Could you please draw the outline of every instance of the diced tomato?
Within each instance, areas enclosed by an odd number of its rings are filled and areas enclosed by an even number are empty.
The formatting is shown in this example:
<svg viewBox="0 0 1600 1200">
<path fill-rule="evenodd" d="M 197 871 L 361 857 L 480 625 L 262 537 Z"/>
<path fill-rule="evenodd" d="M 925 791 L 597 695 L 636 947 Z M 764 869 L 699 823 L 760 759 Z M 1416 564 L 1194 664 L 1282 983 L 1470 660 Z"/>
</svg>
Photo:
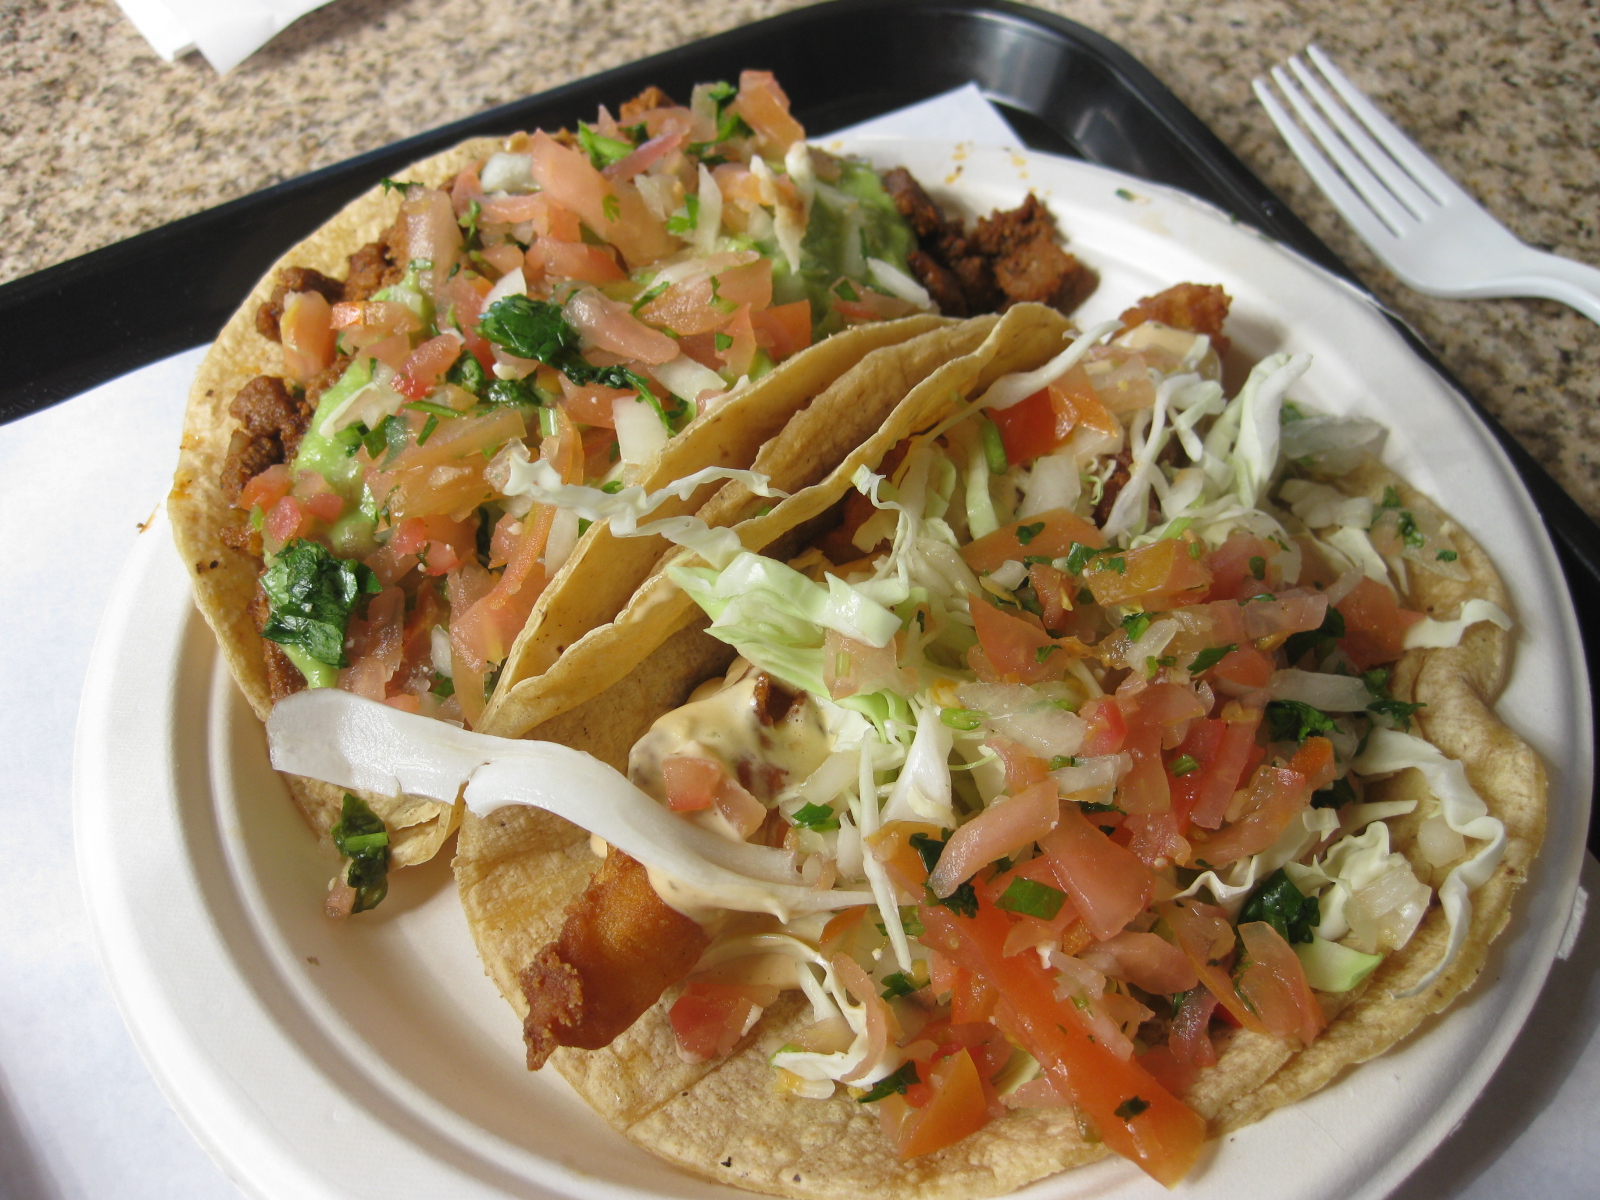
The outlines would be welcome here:
<svg viewBox="0 0 1600 1200">
<path fill-rule="evenodd" d="M 491 345 L 478 333 L 478 322 L 484 299 L 492 286 L 480 276 L 462 272 L 448 279 L 443 288 L 444 303 L 441 308 L 447 307 L 454 317 L 467 349 L 487 369 L 492 369 L 494 361 Z"/>
<path fill-rule="evenodd" d="M 1326 1023 L 1326 1018 L 1307 981 L 1301 962 L 1290 946 L 1271 924 L 1264 922 L 1248 922 L 1238 927 L 1238 935 L 1244 949 L 1243 966 L 1236 984 L 1238 994 L 1249 1002 L 1269 1032 L 1284 1038 L 1296 1038 L 1304 1045 L 1309 1045 Z"/>
<path fill-rule="evenodd" d="M 1247 643 L 1231 651 L 1218 661 L 1211 673 L 1213 678 L 1241 689 L 1265 689 L 1270 682 L 1274 668 L 1273 659 Z"/>
<path fill-rule="evenodd" d="M 249 480 L 241 491 L 237 506 L 247 511 L 258 507 L 264 513 L 270 510 L 284 495 L 288 494 L 293 482 L 287 465 L 282 463 L 270 466 Z"/>
<path fill-rule="evenodd" d="M 1293 770 L 1263 765 L 1253 777 L 1244 815 L 1195 848 L 1195 858 L 1216 869 L 1266 849 L 1276 841 L 1292 819 L 1308 806 L 1310 798 L 1306 777 Z"/>
<path fill-rule="evenodd" d="M 749 305 L 742 305 L 733 319 L 724 328 L 722 335 L 729 339 L 724 350 L 713 350 L 722 365 L 734 379 L 749 373 L 754 360 L 757 345 Z"/>
<path fill-rule="evenodd" d="M 849 325 L 886 321 L 910 315 L 918 311 L 915 305 L 899 297 L 869 290 L 857 290 L 855 300 L 847 300 L 836 290 L 830 293 L 832 306 Z"/>
<path fill-rule="evenodd" d="M 928 1154 L 953 1144 L 984 1126 L 988 1120 L 987 1101 L 977 1068 L 969 1051 L 964 1048 L 933 1063 L 927 1083 L 930 1095 L 918 1108 L 909 1106 L 890 1132 L 899 1157 L 904 1160 Z"/>
<path fill-rule="evenodd" d="M 452 206 L 458 218 L 466 214 L 473 200 L 483 201 L 483 191 L 479 171 L 482 163 L 474 163 L 467 166 L 458 173 L 450 190 Z"/>
<path fill-rule="evenodd" d="M 1313 792 L 1324 789 L 1332 783 L 1336 769 L 1332 743 L 1325 737 L 1309 737 L 1299 748 L 1288 763 L 1289 770 L 1299 773 L 1306 779 L 1308 789 Z"/>
<path fill-rule="evenodd" d="M 1041 851 L 1051 862 L 1056 875 L 1092 934 L 1102 941 L 1119 932 L 1148 905 L 1155 885 L 1147 868 L 1127 850 L 1115 844 L 1070 804 L 1063 806 L 1057 828 L 1038 843 Z"/>
<path fill-rule="evenodd" d="M 986 739 L 985 746 L 998 754 L 1004 767 L 1008 791 L 1015 796 L 1028 788 L 1045 780 L 1047 765 L 1044 760 L 1027 752 L 1021 745 L 1007 738 L 996 736 Z"/>
<path fill-rule="evenodd" d="M 1231 533 L 1223 545 L 1207 555 L 1206 560 L 1213 576 L 1208 596 L 1209 600 L 1244 599 L 1263 593 L 1275 592 L 1281 580 L 1281 570 L 1278 560 L 1280 549 L 1276 544 L 1238 530 Z"/>
<path fill-rule="evenodd" d="M 1138 1057 L 1138 1063 L 1172 1093 L 1180 1094 L 1188 1090 L 1199 1077 L 1199 1068 L 1176 1055 L 1168 1045 L 1158 1045 L 1150 1048 Z"/>
<path fill-rule="evenodd" d="M 746 70 L 741 72 L 739 93 L 730 108 L 742 118 L 761 139 L 762 149 L 775 157 L 781 158 L 793 144 L 804 140 L 805 134 L 803 127 L 791 114 L 789 100 L 770 71 Z"/>
<path fill-rule="evenodd" d="M 559 144 L 541 130 L 530 139 L 531 173 L 541 189 L 557 204 L 578 215 L 591 229 L 612 243 L 621 251 L 630 268 L 642 266 L 673 252 L 678 242 L 666 232 L 664 224 L 649 212 L 637 190 L 630 184 L 609 182 L 590 163 L 585 155 Z"/>
<path fill-rule="evenodd" d="M 766 350 L 775 362 L 781 362 L 811 344 L 811 325 L 810 300 L 804 300 L 751 312 L 751 318 L 757 344 Z"/>
<path fill-rule="evenodd" d="M 573 385 L 563 374 L 561 378 L 563 395 L 561 405 L 574 421 L 593 427 L 601 427 L 609 430 L 614 428 L 614 401 L 622 397 L 636 395 L 633 390 L 610 388 L 599 384 Z"/>
<path fill-rule="evenodd" d="M 1099 605 L 1138 603 L 1148 609 L 1169 608 L 1192 596 L 1197 598 L 1211 581 L 1211 574 L 1205 563 L 1190 553 L 1190 543 L 1176 539 L 1163 539 L 1138 549 L 1112 554 L 1103 554 L 1091 559 L 1083 575 L 1084 581 Z"/>
<path fill-rule="evenodd" d="M 485 247 L 481 252 L 482 259 L 494 270 L 497 279 L 513 271 L 523 269 L 525 262 L 525 252 L 518 243 L 508 242 Z"/>
<path fill-rule="evenodd" d="M 962 547 L 960 552 L 966 564 L 979 574 L 991 572 L 1009 560 L 1020 561 L 1027 557 L 1055 558 L 1067 555 L 1073 544 L 1080 543 L 1097 549 L 1105 546 L 1105 540 L 1099 529 L 1088 521 L 1064 509 L 1056 509 L 1014 521 Z"/>
<path fill-rule="evenodd" d="M 662 759 L 662 770 L 669 809 L 679 812 L 706 810 L 711 807 L 723 775 L 723 765 L 715 760 L 698 756 L 670 755 Z"/>
<path fill-rule="evenodd" d="M 1187 865 L 1191 854 L 1191 847 L 1182 832 L 1188 821 L 1174 811 L 1153 813 L 1129 814 L 1123 823 L 1130 835 L 1128 849 L 1142 862 L 1154 870 L 1174 864 Z"/>
<path fill-rule="evenodd" d="M 462 342 L 458 336 L 446 333 L 425 341 L 410 354 L 401 373 L 394 381 L 395 389 L 413 400 L 424 399 L 433 389 L 439 380 L 460 355 Z"/>
<path fill-rule="evenodd" d="M 1113 697 L 1099 697 L 1086 702 L 1080 709 L 1079 715 L 1089 724 L 1081 753 L 1084 757 L 1095 757 L 1118 753 L 1123 749 L 1128 733 L 1127 723 L 1121 708 Z"/>
<path fill-rule="evenodd" d="M 1344 619 L 1346 632 L 1339 644 L 1360 672 L 1399 659 L 1404 649 L 1405 630 L 1423 615 L 1401 609 L 1394 593 L 1388 587 L 1364 576 L 1336 607 Z"/>
<path fill-rule="evenodd" d="M 449 196 L 440 189 L 412 189 L 401 205 L 400 218 L 405 224 L 407 253 L 411 261 L 425 260 L 433 265 L 419 273 L 419 282 L 425 294 L 437 300 L 457 264 L 463 245 L 462 231 Z"/>
<path fill-rule="evenodd" d="M 626 279 L 626 275 L 613 256 L 605 248 L 584 243 L 560 241 L 553 238 L 541 237 L 536 240 L 527 252 L 527 261 L 541 277 L 552 277 L 601 285 Z"/>
<path fill-rule="evenodd" d="M 1197 1067 L 1210 1066 L 1216 1062 L 1216 1054 L 1208 1032 L 1210 1019 L 1218 1004 L 1217 999 L 1203 984 L 1185 992 L 1169 1028 L 1168 1046 L 1181 1059 Z"/>
<path fill-rule="evenodd" d="M 331 308 L 327 299 L 317 291 L 288 293 L 279 323 L 285 373 L 298 383 L 304 384 L 332 364 L 336 350 Z"/>
<path fill-rule="evenodd" d="M 883 863 L 893 883 L 913 895 L 921 895 L 928 873 L 921 856 L 908 840 L 913 836 L 920 833 L 936 841 L 945 840 L 939 826 L 922 822 L 890 821 L 867 839 L 868 847 L 874 858 Z"/>
<path fill-rule="evenodd" d="M 1204 829 L 1216 829 L 1221 825 L 1233 794 L 1245 776 L 1253 752 L 1257 749 L 1255 739 L 1262 716 L 1262 709 L 1231 704 L 1224 707 L 1222 719 L 1224 728 L 1215 757 L 1209 764 L 1203 764 L 1196 786 L 1191 821 Z"/>
<path fill-rule="evenodd" d="M 1042 629 L 1019 617 L 1003 612 L 983 597 L 969 593 L 970 609 L 979 643 L 969 654 L 969 660 L 980 676 L 990 682 L 998 681 L 1032 683 L 1063 678 L 1067 656 Z"/>
<path fill-rule="evenodd" d="M 1108 1147 L 1130 1159 L 1160 1182 L 1172 1186 L 1193 1166 L 1205 1139 L 1205 1121 L 1176 1099 L 1134 1060 L 1124 1060 L 1091 1036 L 1074 1004 L 1054 999 L 1055 982 L 1034 954 L 1003 955 L 1008 926 L 1002 912 L 981 902 L 975 919 L 960 918 L 943 907 L 924 905 L 919 909 L 930 942 L 964 966 L 988 979 L 1000 994 L 996 1022 L 1039 1062 L 1052 1082 L 1094 1126 Z"/>
<path fill-rule="evenodd" d="M 1261 1019 L 1235 993 L 1229 969 L 1234 953 L 1235 931 L 1222 911 L 1190 898 L 1157 905 L 1157 912 L 1173 930 L 1179 946 L 1189 958 L 1206 989 L 1232 1016 L 1238 1025 L 1256 1032 L 1265 1032 Z"/>
<path fill-rule="evenodd" d="M 691 983 L 670 1009 L 669 1016 L 681 1054 L 691 1062 L 701 1062 L 729 1055 L 764 1008 L 776 998 L 776 989 L 699 980 Z"/>
<path fill-rule="evenodd" d="M 297 537 L 304 536 L 310 525 L 309 515 L 292 495 L 283 495 L 265 516 L 263 532 L 270 547 L 282 546 Z"/>
<path fill-rule="evenodd" d="M 1170 810 L 1170 796 L 1166 772 L 1162 759 L 1162 727 L 1147 720 L 1139 720 L 1135 709 L 1135 719 L 1131 720 L 1123 748 L 1132 761 L 1132 767 L 1118 784 L 1116 792 L 1118 807 L 1128 814 L 1147 814 L 1164 813 Z"/>
<path fill-rule="evenodd" d="M 998 427 L 1008 460 L 1012 464 L 1027 463 L 1052 452 L 1068 441 L 1077 423 L 1077 413 L 1055 387 L 1047 387 L 1006 408 L 989 410 L 988 414 Z"/>
</svg>

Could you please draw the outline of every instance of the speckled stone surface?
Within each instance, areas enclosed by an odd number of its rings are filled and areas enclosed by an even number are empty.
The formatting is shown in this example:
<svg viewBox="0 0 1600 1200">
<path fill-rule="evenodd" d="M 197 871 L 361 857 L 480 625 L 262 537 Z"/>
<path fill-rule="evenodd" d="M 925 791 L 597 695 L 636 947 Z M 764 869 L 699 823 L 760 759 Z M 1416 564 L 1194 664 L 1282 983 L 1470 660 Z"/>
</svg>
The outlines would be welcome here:
<svg viewBox="0 0 1600 1200">
<path fill-rule="evenodd" d="M 517 97 L 793 7 L 800 0 L 748 0 L 696 5 L 649 0 L 339 0 L 298 22 L 230 75 L 220 78 L 196 55 L 170 65 L 157 58 L 110 0 L 0 0 L 0 282 L 275 182 Z M 1416 327 L 1449 367 L 1592 514 L 1600 518 L 1600 327 L 1556 303 L 1531 300 L 1453 302 L 1428 299 L 1401 286 L 1353 236 L 1288 155 L 1250 92 L 1250 78 L 1315 40 L 1447 170 L 1525 241 L 1600 265 L 1600 6 L 1580 0 L 1422 0 L 1398 7 L 1385 0 L 1043 0 L 1040 5 L 1112 37 L 1140 58 L 1351 265 L 1377 296 Z"/>
</svg>

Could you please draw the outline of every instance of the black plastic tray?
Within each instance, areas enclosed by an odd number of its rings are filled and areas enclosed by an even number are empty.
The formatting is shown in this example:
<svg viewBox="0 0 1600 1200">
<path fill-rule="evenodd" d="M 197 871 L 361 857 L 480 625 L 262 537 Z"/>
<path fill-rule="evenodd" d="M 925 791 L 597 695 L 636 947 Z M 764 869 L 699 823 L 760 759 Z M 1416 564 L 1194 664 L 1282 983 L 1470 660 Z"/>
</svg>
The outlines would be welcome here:
<svg viewBox="0 0 1600 1200">
<path fill-rule="evenodd" d="M 819 135 L 975 81 L 1030 147 L 1077 157 L 1198 195 L 1353 282 L 1349 269 L 1156 78 L 1117 44 L 1073 22 L 1004 0 L 836 0 L 762 21 L 503 106 L 270 188 L 0 286 L 0 423 L 23 416 L 146 363 L 211 339 L 285 247 L 309 233 L 378 178 L 470 136 L 572 124 L 653 84 L 684 97 L 696 82 L 729 77 L 754 65 L 776 71 L 808 133 Z M 1556 543 L 1580 617 L 1600 612 L 1600 528 L 1459 384 L 1455 385 L 1504 446 L 1532 494 Z M 1600 679 L 1600 630 L 1587 632 L 1591 677 Z M 1396 320 L 1418 354 L 1450 379 L 1427 347 Z"/>
</svg>

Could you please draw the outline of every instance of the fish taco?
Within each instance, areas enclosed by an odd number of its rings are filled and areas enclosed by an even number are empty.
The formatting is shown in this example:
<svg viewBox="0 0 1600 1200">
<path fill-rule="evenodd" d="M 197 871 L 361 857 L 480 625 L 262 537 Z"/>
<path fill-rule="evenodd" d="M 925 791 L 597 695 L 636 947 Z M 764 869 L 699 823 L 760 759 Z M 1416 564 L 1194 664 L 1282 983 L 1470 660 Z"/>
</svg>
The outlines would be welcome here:
<svg viewBox="0 0 1600 1200">
<path fill-rule="evenodd" d="M 746 71 L 739 85 L 702 85 L 684 107 L 654 89 L 577 131 L 475 139 L 387 179 L 282 257 L 220 334 L 193 384 L 169 514 L 200 605 L 245 696 L 263 720 L 276 700 L 304 688 L 337 687 L 421 715 L 482 728 L 488 712 L 525 707 L 526 686 L 562 661 L 564 651 L 621 613 L 671 543 L 656 535 L 616 537 L 608 522 L 519 495 L 514 485 L 533 461 L 547 463 L 565 485 L 650 494 L 652 529 L 690 517 L 828 389 L 874 398 L 898 371 L 898 349 L 950 326 L 916 279 L 916 234 L 872 168 L 810 149 L 771 75 Z M 330 911 L 368 908 L 382 896 L 381 866 L 421 863 L 443 846 L 458 818 L 453 804 L 410 797 L 352 796 L 305 778 L 288 783 L 306 818 L 353 859 L 331 894 Z M 550 693 L 567 708 L 583 697 L 571 686 Z M 1000 304 L 1010 295 L 992 287 L 974 302 Z"/>
<path fill-rule="evenodd" d="M 1115 1152 L 1170 1185 L 1191 1169 L 1204 1142 L 1317 1090 L 1445 1008 L 1480 972 L 1543 834 L 1545 782 L 1540 760 L 1492 712 L 1510 664 L 1511 624 L 1504 586 L 1472 537 L 1378 460 L 1384 430 L 1370 421 L 1320 414 L 1292 398 L 1305 358 L 1264 359 L 1234 397 L 1222 393 L 1215 356 L 1227 298 L 1186 284 L 1125 312 L 1122 325 L 1078 334 L 1051 312 L 1019 306 L 902 396 L 874 436 L 773 503 L 732 482 L 722 495 L 741 543 L 707 561 L 685 546 L 641 590 L 675 588 L 694 605 L 652 603 L 651 651 L 620 680 L 531 733 L 591 750 L 669 810 L 729 841 L 786 852 L 797 884 L 871 899 L 796 914 L 656 869 L 546 813 L 485 802 L 463 829 L 455 861 L 462 902 L 490 975 L 523 1018 L 531 1066 L 551 1062 L 611 1124 L 651 1152 L 702 1177 L 780 1195 L 990 1196 Z"/>
</svg>

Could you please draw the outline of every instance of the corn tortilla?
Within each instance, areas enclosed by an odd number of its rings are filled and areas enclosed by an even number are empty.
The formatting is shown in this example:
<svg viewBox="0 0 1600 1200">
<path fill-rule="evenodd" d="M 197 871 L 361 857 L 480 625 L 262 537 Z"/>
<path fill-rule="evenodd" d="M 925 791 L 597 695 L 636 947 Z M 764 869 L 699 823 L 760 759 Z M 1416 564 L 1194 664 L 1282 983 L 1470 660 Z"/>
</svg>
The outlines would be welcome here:
<svg viewBox="0 0 1600 1200">
<path fill-rule="evenodd" d="M 219 478 L 237 422 L 228 408 L 241 386 L 258 375 L 282 374 L 282 347 L 256 331 L 255 312 L 271 295 L 279 270 L 292 264 L 342 279 L 348 255 L 377 238 L 394 221 L 403 197 L 380 186 L 358 198 L 274 264 L 223 329 L 199 368 L 190 396 L 168 510 L 178 550 L 190 573 L 197 606 L 213 630 L 228 667 L 258 717 L 264 720 L 272 707 L 260 639 L 247 611 L 257 586 L 260 561 L 223 543 L 221 533 L 242 515 L 223 494 Z M 707 466 L 745 468 L 790 419 L 864 356 L 952 323 L 938 316 L 922 315 L 849 329 L 795 355 L 693 421 L 647 467 L 640 482 L 652 490 Z M 497 686 L 500 693 L 512 691 L 558 661 L 562 650 L 617 615 L 670 545 L 659 538 L 616 539 L 603 521 L 589 531 L 540 597 L 508 656 Z M 457 807 L 419 798 L 362 796 L 389 828 L 394 865 L 414 865 L 433 857 L 457 825 Z M 505 139 L 478 138 L 411 166 L 397 177 L 434 186 L 446 185 L 461 169 L 505 147 Z M 344 789 L 297 777 L 285 776 L 290 793 L 312 828 L 323 836 L 339 818 Z M 656 515 L 662 517 L 694 512 L 717 491 L 710 483 L 689 499 L 669 501 Z"/>
</svg>

